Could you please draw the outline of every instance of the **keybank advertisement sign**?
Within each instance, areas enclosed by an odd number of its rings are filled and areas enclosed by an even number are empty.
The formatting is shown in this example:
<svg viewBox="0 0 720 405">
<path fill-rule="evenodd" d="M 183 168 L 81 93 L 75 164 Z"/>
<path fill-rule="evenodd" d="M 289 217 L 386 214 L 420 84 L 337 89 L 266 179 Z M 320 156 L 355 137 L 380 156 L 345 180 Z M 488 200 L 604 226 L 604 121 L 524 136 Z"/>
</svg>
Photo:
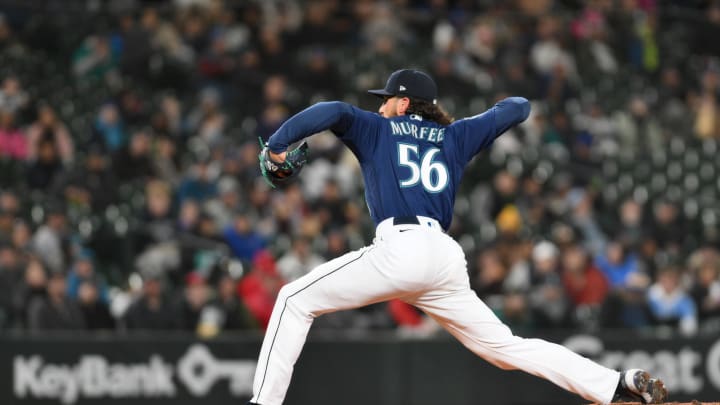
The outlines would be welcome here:
<svg viewBox="0 0 720 405">
<path fill-rule="evenodd" d="M 260 336 L 224 338 L 201 342 L 179 336 L 161 337 L 78 336 L 69 338 L 0 336 L 0 405 L 235 405 L 244 403 L 250 398 L 254 372 L 261 341 Z M 541 397 L 544 403 L 583 403 L 579 399 L 537 378 L 517 372 L 511 379 L 522 383 L 523 390 L 507 389 L 508 373 L 477 359 L 450 337 L 432 341 L 380 339 L 366 340 L 310 340 L 304 349 L 288 394 L 287 404 L 337 405 L 339 397 L 344 405 L 393 405 L 398 404 L 433 405 L 441 403 L 453 405 L 500 404 L 529 404 Z M 606 333 L 600 336 L 580 334 L 543 336 L 614 369 L 643 368 L 662 377 L 670 391 L 672 400 L 683 402 L 692 400 L 713 401 L 720 399 L 720 336 L 685 339 L 648 338 L 616 333 Z M 438 370 L 453 368 L 453 378 Z M 321 385 L 323 395 L 317 396 Z"/>
<path fill-rule="evenodd" d="M 256 363 L 253 359 L 233 360 L 216 358 L 205 344 L 193 344 L 178 358 L 174 359 L 160 353 L 149 354 L 143 362 L 110 361 L 104 354 L 85 354 L 78 356 L 75 362 L 59 362 L 48 360 L 41 354 L 15 355 L 13 359 L 13 391 L 15 399 L 52 399 L 66 405 L 72 405 L 83 399 L 94 399 L 173 398 L 181 396 L 205 397 L 223 381 L 225 396 L 249 398 L 252 390 L 252 381 Z M 108 345 L 107 350 L 112 352 L 112 345 Z"/>
<path fill-rule="evenodd" d="M 563 345 L 610 368 L 619 370 L 631 368 L 641 368 L 661 377 L 674 397 L 678 394 L 686 394 L 696 396 L 700 394 L 709 394 L 713 395 L 710 399 L 716 400 L 720 391 L 720 340 L 694 340 L 630 339 L 620 342 L 612 340 L 607 344 L 599 337 L 588 335 L 574 335 L 564 340 Z"/>
</svg>

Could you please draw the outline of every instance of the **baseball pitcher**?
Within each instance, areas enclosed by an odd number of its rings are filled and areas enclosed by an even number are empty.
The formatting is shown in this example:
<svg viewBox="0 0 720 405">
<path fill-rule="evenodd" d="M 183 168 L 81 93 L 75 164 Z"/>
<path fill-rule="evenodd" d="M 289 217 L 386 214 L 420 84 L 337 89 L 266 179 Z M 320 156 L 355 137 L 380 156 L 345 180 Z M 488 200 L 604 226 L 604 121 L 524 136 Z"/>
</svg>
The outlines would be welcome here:
<svg viewBox="0 0 720 405">
<path fill-rule="evenodd" d="M 383 89 L 368 92 L 383 98 L 378 115 L 341 102 L 324 102 L 313 105 L 289 119 L 269 140 L 259 157 L 263 175 L 273 184 L 294 177 L 306 161 L 306 145 L 287 153 L 288 145 L 324 130 L 330 130 L 351 149 L 360 163 L 365 185 L 365 198 L 372 218 L 378 227 L 372 245 L 331 260 L 281 289 L 260 351 L 250 404 L 279 405 L 284 401 L 294 367 L 314 318 L 327 313 L 359 307 L 396 298 L 416 306 L 434 319 L 475 354 L 503 369 L 519 369 L 548 380 L 591 401 L 606 404 L 618 399 L 655 403 L 663 402 L 668 394 L 661 381 L 638 368 L 621 372 L 606 368 L 559 345 L 537 339 L 526 339 L 514 335 L 477 296 L 470 287 L 464 254 L 458 243 L 445 233 L 451 222 L 455 195 L 466 164 L 504 132 L 527 119 L 531 108 L 527 99 L 520 97 L 507 97 L 482 114 L 454 121 L 437 105 L 437 88 L 431 76 L 416 70 L 406 69 L 393 72 Z"/>
</svg>

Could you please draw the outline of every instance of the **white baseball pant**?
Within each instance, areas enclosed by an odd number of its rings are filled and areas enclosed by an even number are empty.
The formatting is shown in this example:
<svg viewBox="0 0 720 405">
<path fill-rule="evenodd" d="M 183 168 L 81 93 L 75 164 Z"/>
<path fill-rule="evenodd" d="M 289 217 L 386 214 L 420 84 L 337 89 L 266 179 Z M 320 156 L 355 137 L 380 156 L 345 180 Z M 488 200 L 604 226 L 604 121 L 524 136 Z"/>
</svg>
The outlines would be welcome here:
<svg viewBox="0 0 720 405">
<path fill-rule="evenodd" d="M 477 296 L 470 288 L 464 254 L 459 244 L 443 232 L 436 220 L 419 216 L 419 225 L 393 225 L 392 217 L 379 224 L 373 244 L 330 261 L 282 288 L 277 299 L 262 346 L 254 380 L 252 402 L 264 405 L 282 405 L 289 385 L 294 365 L 301 351 L 314 318 L 326 313 L 359 307 L 396 298 L 401 299 L 419 308 L 434 319 L 475 354 L 504 370 L 518 369 L 546 379 L 591 401 L 610 404 L 619 380 L 619 372 L 602 366 L 559 345 L 538 339 L 527 339 L 515 336 Z"/>
</svg>

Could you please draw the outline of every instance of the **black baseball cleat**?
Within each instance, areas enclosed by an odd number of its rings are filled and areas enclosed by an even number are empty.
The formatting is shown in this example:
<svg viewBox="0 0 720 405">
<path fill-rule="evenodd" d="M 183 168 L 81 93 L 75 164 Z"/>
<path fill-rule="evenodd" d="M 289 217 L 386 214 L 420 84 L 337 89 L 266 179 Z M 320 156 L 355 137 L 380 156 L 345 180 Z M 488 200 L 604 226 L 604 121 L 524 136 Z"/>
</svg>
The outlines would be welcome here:
<svg viewBox="0 0 720 405">
<path fill-rule="evenodd" d="M 649 373 L 643 370 L 637 369 L 630 369 L 622 372 L 620 378 L 616 392 L 613 398 L 613 402 L 620 401 L 638 401 L 644 404 L 659 404 L 666 401 L 668 394 L 663 382 L 659 379 L 651 377 Z"/>
</svg>

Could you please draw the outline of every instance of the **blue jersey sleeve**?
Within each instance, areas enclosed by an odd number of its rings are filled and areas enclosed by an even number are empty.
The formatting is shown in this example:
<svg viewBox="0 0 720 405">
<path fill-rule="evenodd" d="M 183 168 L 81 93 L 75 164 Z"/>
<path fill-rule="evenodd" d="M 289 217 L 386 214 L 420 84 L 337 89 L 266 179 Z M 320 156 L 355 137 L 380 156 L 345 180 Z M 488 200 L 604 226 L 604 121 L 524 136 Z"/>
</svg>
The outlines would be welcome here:
<svg viewBox="0 0 720 405">
<path fill-rule="evenodd" d="M 340 102 L 320 102 L 298 113 L 286 121 L 268 140 L 268 146 L 271 151 L 275 153 L 280 153 L 287 150 L 288 146 L 293 143 L 312 135 L 326 130 L 330 130 L 337 134 L 341 134 L 347 131 L 351 127 L 355 115 L 352 107 L 348 104 Z"/>
<path fill-rule="evenodd" d="M 454 122 L 451 126 L 455 134 L 459 155 L 463 157 L 466 162 L 483 149 L 490 145 L 496 138 L 512 127 L 526 120 L 530 111 L 530 104 L 528 100 L 522 97 L 509 97 L 498 102 L 492 108 L 481 114 Z"/>
<path fill-rule="evenodd" d="M 361 162 L 371 154 L 376 145 L 377 125 L 383 118 L 377 114 L 362 110 L 347 103 L 334 101 L 336 102 L 320 102 L 304 110 L 287 120 L 268 140 L 268 148 L 275 153 L 280 153 L 286 150 L 290 144 L 322 131 L 330 130 L 337 136 L 353 151 Z"/>
<path fill-rule="evenodd" d="M 330 130 L 352 150 L 361 162 L 371 155 L 375 147 L 378 134 L 377 127 L 383 119 L 380 115 L 369 112 L 339 101 L 330 101 L 315 104 L 296 114 L 286 121 L 268 140 L 268 148 L 275 153 L 280 153 L 286 151 L 289 145 L 309 136 L 325 130 Z"/>
</svg>

